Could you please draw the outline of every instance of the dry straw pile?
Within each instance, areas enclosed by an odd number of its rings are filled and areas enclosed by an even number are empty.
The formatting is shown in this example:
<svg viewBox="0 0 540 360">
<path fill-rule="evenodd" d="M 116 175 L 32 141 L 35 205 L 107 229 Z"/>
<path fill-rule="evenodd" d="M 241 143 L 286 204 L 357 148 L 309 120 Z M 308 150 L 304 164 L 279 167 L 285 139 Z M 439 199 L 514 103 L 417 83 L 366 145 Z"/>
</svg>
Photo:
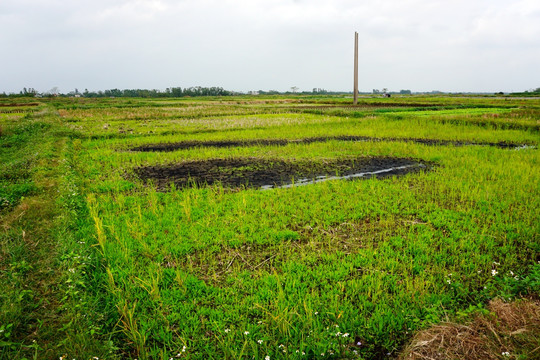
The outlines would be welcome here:
<svg viewBox="0 0 540 360">
<path fill-rule="evenodd" d="M 490 315 L 477 315 L 468 324 L 444 323 L 418 333 L 402 354 L 400 360 L 421 360 L 428 359 L 432 360 L 445 359 L 480 359 L 484 360 L 495 359 L 540 359 L 540 300 L 525 299 L 507 304 L 501 300 L 491 301 L 489 305 Z"/>
</svg>

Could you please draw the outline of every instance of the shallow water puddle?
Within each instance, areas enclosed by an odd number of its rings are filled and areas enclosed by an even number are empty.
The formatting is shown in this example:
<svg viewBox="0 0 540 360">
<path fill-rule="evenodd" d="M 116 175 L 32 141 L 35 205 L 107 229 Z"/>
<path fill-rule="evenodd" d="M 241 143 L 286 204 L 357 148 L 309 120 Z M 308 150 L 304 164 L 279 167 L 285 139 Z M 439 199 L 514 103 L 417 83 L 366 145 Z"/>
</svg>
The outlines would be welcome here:
<svg viewBox="0 0 540 360">
<path fill-rule="evenodd" d="M 319 176 L 314 179 L 305 178 L 297 180 L 293 183 L 279 186 L 269 184 L 261 186 L 261 190 L 267 190 L 275 188 L 290 188 L 296 186 L 300 186 L 314 184 L 326 181 L 361 178 L 369 178 L 375 176 L 379 176 L 384 175 L 389 176 L 398 175 L 402 175 L 405 173 L 411 172 L 412 168 L 424 169 L 427 167 L 423 164 L 419 163 L 418 164 L 406 165 L 397 167 L 393 167 L 370 172 L 362 172 L 354 174 L 341 176 Z"/>
<path fill-rule="evenodd" d="M 519 150 L 517 151 L 521 150 L 536 149 L 536 146 L 530 145 L 520 145 L 522 146 L 515 147 L 514 150 Z"/>
<path fill-rule="evenodd" d="M 325 181 L 344 179 L 397 176 L 429 169 L 432 164 L 415 159 L 386 157 L 357 158 L 327 159 L 315 161 L 249 158 L 229 159 L 215 159 L 183 162 L 178 164 L 140 167 L 134 169 L 135 174 L 145 182 L 152 183 L 160 190 L 168 190 L 172 184 L 179 188 L 219 184 L 227 188 L 258 188 L 262 189 L 283 188 L 313 184 Z"/>
</svg>

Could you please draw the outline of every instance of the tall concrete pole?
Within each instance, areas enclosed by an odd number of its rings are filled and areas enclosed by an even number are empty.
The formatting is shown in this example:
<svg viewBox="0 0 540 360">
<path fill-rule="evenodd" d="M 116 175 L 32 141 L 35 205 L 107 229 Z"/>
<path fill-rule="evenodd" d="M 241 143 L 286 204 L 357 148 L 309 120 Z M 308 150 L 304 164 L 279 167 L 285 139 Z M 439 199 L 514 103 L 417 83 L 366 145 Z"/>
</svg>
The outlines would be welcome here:
<svg viewBox="0 0 540 360">
<path fill-rule="evenodd" d="M 355 32 L 355 36 L 354 55 L 354 87 L 353 104 L 357 106 L 358 98 L 358 34 L 359 33 Z"/>
</svg>

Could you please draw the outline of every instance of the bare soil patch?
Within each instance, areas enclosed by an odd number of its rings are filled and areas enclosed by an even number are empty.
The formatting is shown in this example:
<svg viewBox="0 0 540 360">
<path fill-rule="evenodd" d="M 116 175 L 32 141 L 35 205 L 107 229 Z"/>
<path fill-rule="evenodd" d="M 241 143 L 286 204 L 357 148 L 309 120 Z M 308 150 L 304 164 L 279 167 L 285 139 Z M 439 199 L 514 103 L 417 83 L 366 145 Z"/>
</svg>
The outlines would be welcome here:
<svg viewBox="0 0 540 360">
<path fill-rule="evenodd" d="M 291 144 L 306 144 L 333 141 L 331 140 L 357 142 L 361 141 L 368 142 L 379 142 L 383 141 L 400 142 L 410 142 L 432 146 L 444 145 L 457 146 L 469 146 L 473 145 L 480 146 L 492 146 L 502 148 L 515 148 L 525 145 L 516 143 L 504 142 L 475 142 L 433 139 L 407 138 L 382 138 L 362 136 L 335 136 L 333 137 L 316 137 L 297 139 L 266 139 L 201 141 L 187 141 L 171 143 L 148 144 L 132 148 L 131 151 L 154 152 L 164 152 L 202 147 L 222 148 L 239 147 L 264 146 L 285 146 Z"/>
<path fill-rule="evenodd" d="M 327 225 L 320 224 L 296 226 L 287 230 L 277 233 L 271 241 L 263 244 L 255 243 L 238 246 L 223 245 L 218 248 L 206 246 L 195 249 L 190 254 L 175 255 L 169 254 L 164 256 L 160 263 L 163 268 L 180 268 L 195 274 L 200 278 L 217 286 L 226 286 L 226 279 L 230 276 L 245 271 L 250 271 L 255 276 L 282 271 L 283 264 L 292 261 L 298 261 L 315 256 L 322 262 L 324 254 L 334 253 L 338 252 L 345 256 L 358 253 L 363 248 L 375 246 L 396 233 L 396 224 L 409 228 L 415 223 L 409 219 L 403 218 L 392 219 L 366 218 L 361 220 Z M 354 276 L 361 276 L 381 271 L 377 269 L 358 267 L 354 271 Z"/>
<path fill-rule="evenodd" d="M 374 176 L 379 177 L 385 177 L 399 175 L 424 170 L 432 165 L 415 159 L 386 157 L 375 157 L 369 158 L 360 157 L 356 158 L 332 159 L 315 161 L 305 160 L 264 159 L 256 158 L 218 159 L 191 161 L 176 164 L 139 167 L 134 169 L 135 174 L 144 181 L 153 183 L 160 190 L 167 190 L 173 182 L 176 188 L 211 185 L 219 183 L 226 188 L 238 188 L 242 187 L 263 188 L 279 187 L 294 184 L 304 184 L 342 177 L 350 178 L 355 177 L 369 178 Z"/>
</svg>

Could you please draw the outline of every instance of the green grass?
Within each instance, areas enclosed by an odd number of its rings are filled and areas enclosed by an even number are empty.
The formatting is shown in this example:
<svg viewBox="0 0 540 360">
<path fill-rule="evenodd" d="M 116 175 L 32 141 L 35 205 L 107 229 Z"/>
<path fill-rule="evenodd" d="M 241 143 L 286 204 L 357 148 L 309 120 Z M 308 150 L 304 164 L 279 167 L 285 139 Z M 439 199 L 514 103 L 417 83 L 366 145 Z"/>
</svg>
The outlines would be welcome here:
<svg viewBox="0 0 540 360">
<path fill-rule="evenodd" d="M 45 112 L 41 114 L 21 118 L 16 122 L 8 121 L 1 123 L 3 131 L 0 137 L 0 157 L 2 165 L 0 175 L 0 359 L 57 359 L 68 351 L 76 351 L 79 356 L 105 356 L 110 354 L 111 346 L 107 341 L 110 335 L 102 335 L 101 326 L 92 323 L 95 319 L 104 317 L 97 313 L 97 297 L 90 298 L 90 292 L 96 289 L 83 274 L 99 265 L 100 258 L 92 258 L 93 250 L 87 246 L 83 247 L 75 237 L 77 225 L 85 208 L 84 199 L 78 194 L 67 166 L 67 149 L 69 141 L 65 128 L 54 113 Z M 77 196 L 80 200 L 77 206 Z"/>
<path fill-rule="evenodd" d="M 57 122 L 46 135 L 65 142 L 57 171 L 60 217 L 53 232 L 62 271 L 58 281 L 63 307 L 73 321 L 62 349 L 71 357 L 90 356 L 147 359 L 266 358 L 362 358 L 395 357 L 415 332 L 500 296 L 506 299 L 538 293 L 540 201 L 538 100 L 452 97 L 428 97 L 362 98 L 360 108 L 350 108 L 350 98 L 300 96 L 291 98 L 274 96 L 194 99 L 58 99 L 46 104 Z M 200 186 L 161 192 L 137 179 L 134 167 L 218 158 L 308 159 L 321 161 L 346 157 L 392 156 L 413 158 L 437 163 L 433 170 L 382 180 L 330 181 L 308 186 L 266 191 Z M 409 142 L 350 142 L 334 140 L 320 143 L 222 148 L 198 148 L 166 152 L 143 153 L 128 150 L 143 144 L 200 140 L 294 139 L 346 135 L 369 136 L 381 138 L 416 138 L 479 142 L 509 142 L 533 145 L 520 151 L 486 146 L 430 146 Z M 25 149 L 5 147 L 5 158 L 10 160 L 4 174 L 16 174 Z M 10 181 L 6 193 L 15 198 L 7 214 L 24 195 L 17 193 L 18 182 Z M 20 123 L 23 136 L 34 136 L 31 116 Z M 10 137 L 0 137 L 0 141 L 14 141 L 18 128 L 13 126 Z M 323 110 L 310 108 L 321 105 L 349 105 Z M 13 325 L 22 312 L 11 312 Z M 29 258 L 18 267 L 34 266 Z M 32 173 L 17 178 L 33 179 Z"/>
</svg>

